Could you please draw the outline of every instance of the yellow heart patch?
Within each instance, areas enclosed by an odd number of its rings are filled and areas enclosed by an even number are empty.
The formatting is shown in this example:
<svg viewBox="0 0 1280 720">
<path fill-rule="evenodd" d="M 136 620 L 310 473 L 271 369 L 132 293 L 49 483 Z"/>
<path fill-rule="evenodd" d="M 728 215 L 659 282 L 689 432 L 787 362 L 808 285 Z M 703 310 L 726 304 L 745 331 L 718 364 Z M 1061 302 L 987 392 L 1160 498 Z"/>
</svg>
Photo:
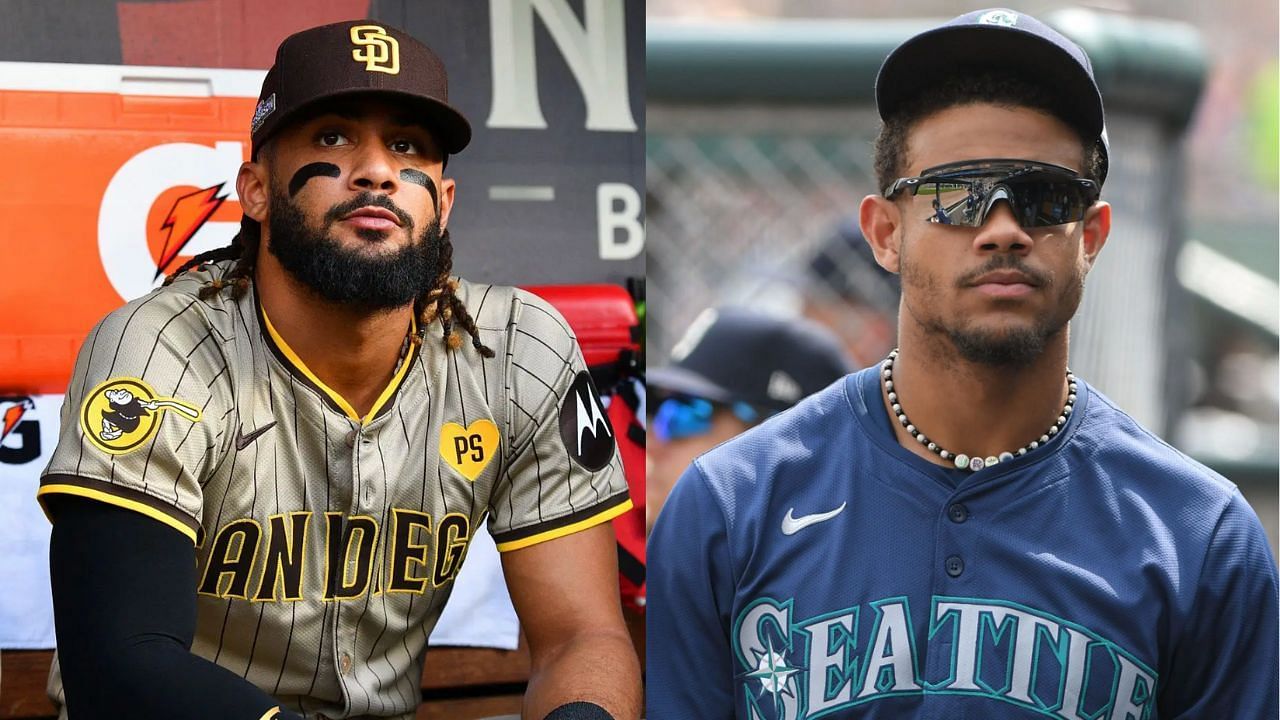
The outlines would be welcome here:
<svg viewBox="0 0 1280 720">
<path fill-rule="evenodd" d="M 499 433 L 493 422 L 487 419 L 479 419 L 466 428 L 457 423 L 446 423 L 442 426 L 440 438 L 440 456 L 469 481 L 474 481 L 496 454 L 499 446 Z"/>
</svg>

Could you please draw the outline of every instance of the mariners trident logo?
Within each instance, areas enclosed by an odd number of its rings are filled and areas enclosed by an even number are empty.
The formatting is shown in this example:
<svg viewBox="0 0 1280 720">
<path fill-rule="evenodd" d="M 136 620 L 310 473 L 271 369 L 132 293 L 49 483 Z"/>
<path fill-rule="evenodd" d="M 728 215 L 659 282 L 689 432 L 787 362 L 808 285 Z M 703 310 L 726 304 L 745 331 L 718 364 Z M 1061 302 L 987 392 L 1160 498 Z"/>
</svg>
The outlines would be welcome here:
<svg viewBox="0 0 1280 720">
<path fill-rule="evenodd" d="M 156 433 L 165 411 L 171 410 L 191 422 L 200 421 L 200 410 L 190 404 L 174 398 L 159 397 L 147 383 L 137 378 L 115 378 L 100 384 L 89 394 L 82 407 L 80 422 L 83 433 L 95 446 L 110 454 L 125 454 L 144 444 Z"/>
<path fill-rule="evenodd" d="M 374 25 L 360 25 L 350 28 L 351 41 L 358 47 L 352 50 L 352 56 L 356 61 L 365 63 L 365 69 L 370 72 L 381 72 L 394 75 L 399 73 L 399 55 L 398 40 L 387 34 L 384 28 Z"/>
</svg>

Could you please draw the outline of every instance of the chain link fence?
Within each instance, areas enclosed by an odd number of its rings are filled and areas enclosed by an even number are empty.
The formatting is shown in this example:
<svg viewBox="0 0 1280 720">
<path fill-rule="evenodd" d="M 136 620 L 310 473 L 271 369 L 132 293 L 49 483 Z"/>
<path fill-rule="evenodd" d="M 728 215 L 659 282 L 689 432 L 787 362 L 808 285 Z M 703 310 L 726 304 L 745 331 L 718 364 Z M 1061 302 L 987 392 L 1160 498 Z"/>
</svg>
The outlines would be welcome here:
<svg viewBox="0 0 1280 720">
<path fill-rule="evenodd" d="M 650 350 L 662 358 L 699 310 L 718 304 L 754 304 L 784 313 L 795 312 L 806 265 L 841 220 L 856 213 L 860 198 L 874 185 L 870 164 L 870 144 L 875 127 L 874 114 L 867 109 L 736 107 L 731 109 L 649 107 L 647 119 L 648 298 L 654 309 L 649 330 Z M 838 258 L 850 273 L 865 267 L 859 257 Z M 875 299 L 888 312 L 896 305 L 896 298 L 884 292 Z"/>
</svg>

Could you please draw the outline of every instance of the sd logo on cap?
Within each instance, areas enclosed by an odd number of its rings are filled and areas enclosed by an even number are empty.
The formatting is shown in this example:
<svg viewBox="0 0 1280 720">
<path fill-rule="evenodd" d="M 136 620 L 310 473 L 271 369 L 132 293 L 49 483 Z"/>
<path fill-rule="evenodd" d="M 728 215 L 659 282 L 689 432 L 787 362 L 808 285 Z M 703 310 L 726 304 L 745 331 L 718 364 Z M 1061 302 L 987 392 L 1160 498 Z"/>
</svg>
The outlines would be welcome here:
<svg viewBox="0 0 1280 720">
<path fill-rule="evenodd" d="M 356 61 L 365 63 L 365 69 L 370 72 L 382 72 L 394 75 L 399 73 L 399 45 L 395 38 L 388 35 L 382 27 L 374 25 L 360 25 L 350 28 L 351 41 L 358 46 L 351 53 Z"/>
</svg>

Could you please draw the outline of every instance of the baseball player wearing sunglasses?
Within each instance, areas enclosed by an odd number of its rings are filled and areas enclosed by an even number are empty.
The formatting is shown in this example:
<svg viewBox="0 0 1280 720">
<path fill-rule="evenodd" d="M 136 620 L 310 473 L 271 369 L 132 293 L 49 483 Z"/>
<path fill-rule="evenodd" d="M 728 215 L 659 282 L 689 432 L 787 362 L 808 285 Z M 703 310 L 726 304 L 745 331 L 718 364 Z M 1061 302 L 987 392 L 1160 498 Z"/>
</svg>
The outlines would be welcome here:
<svg viewBox="0 0 1280 720">
<path fill-rule="evenodd" d="M 674 483 L 694 458 L 843 377 L 851 368 L 836 337 L 819 324 L 801 319 L 782 319 L 744 308 L 720 308 L 705 311 L 694 320 L 674 350 L 669 364 L 649 371 L 646 381 L 653 400 L 647 447 L 646 503 L 647 527 L 651 529 Z"/>
<path fill-rule="evenodd" d="M 1111 230 L 1111 206 L 1099 199 L 1109 160 L 1102 102 L 1087 55 L 1071 41 L 1029 16 L 998 8 L 973 12 L 907 40 L 886 58 L 875 91 L 883 126 L 875 151 L 880 193 L 861 201 L 861 227 L 880 264 L 903 278 L 897 348 L 878 365 L 853 375 L 704 455 L 679 479 L 654 529 L 649 546 L 649 716 L 762 719 L 1044 718 L 1135 720 L 1277 717 L 1277 572 L 1262 526 L 1234 484 L 1163 443 L 1068 368 L 1068 325 Z"/>
</svg>

